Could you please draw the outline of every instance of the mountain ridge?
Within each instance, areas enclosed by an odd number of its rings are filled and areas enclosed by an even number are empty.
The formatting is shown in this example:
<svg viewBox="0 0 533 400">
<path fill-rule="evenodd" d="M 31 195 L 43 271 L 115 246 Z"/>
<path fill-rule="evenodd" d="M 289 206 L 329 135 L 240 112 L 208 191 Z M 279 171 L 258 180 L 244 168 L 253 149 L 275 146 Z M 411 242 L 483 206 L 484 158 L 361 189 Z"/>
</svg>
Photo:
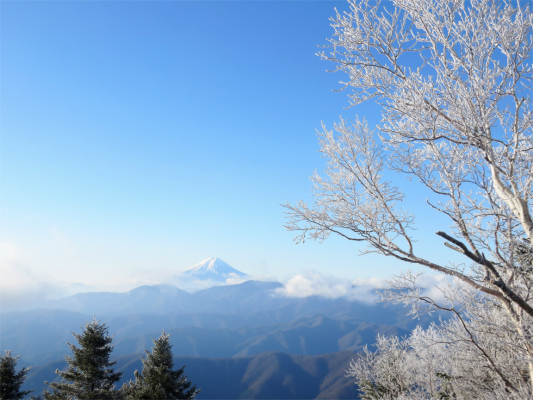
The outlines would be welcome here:
<svg viewBox="0 0 533 400">
<path fill-rule="evenodd" d="M 344 371 L 355 356 L 354 352 L 348 351 L 312 356 L 293 355 L 270 351 L 253 356 L 232 358 L 212 358 L 175 356 L 173 362 L 177 367 L 185 366 L 185 375 L 202 390 L 196 398 L 200 400 L 205 399 L 349 399 L 358 399 L 357 387 L 351 377 L 347 377 Z M 39 394 L 45 387 L 43 381 L 53 381 L 58 377 L 54 374 L 55 369 L 63 369 L 67 366 L 64 360 L 57 360 L 30 370 L 22 389 L 27 390 L 36 389 L 35 394 Z M 134 371 L 142 369 L 140 354 L 132 354 L 125 356 L 114 357 L 116 371 L 124 373 L 118 386 L 132 378 Z"/>
</svg>

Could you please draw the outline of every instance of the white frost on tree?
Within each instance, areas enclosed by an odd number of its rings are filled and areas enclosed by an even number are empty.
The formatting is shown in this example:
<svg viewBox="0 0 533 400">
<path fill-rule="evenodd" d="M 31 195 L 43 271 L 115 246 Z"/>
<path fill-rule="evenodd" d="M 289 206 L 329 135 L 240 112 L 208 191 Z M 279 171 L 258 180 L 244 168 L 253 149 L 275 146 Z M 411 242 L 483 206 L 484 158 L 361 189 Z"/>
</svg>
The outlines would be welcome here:
<svg viewBox="0 0 533 400">
<path fill-rule="evenodd" d="M 382 123 L 373 131 L 364 120 L 340 121 L 329 131 L 325 126 L 319 135 L 322 155 L 328 160 L 324 174 L 312 176 L 315 199 L 313 204 L 287 204 L 288 229 L 299 232 L 297 242 L 310 238 L 324 240 L 332 233 L 367 245 L 363 252 L 375 252 L 452 276 L 457 282 L 445 291 L 446 302 L 440 304 L 419 294 L 413 273 L 397 276 L 384 299 L 413 304 L 415 314 L 424 303 L 431 309 L 444 308 L 452 312 L 455 325 L 443 324 L 439 329 L 461 338 L 456 346 L 466 346 L 474 352 L 473 362 L 478 371 L 490 371 L 495 388 L 501 384 L 508 395 L 522 393 L 524 381 L 529 394 L 533 395 L 533 269 L 531 259 L 533 252 L 532 196 L 533 192 L 533 117 L 531 97 L 533 69 L 529 63 L 533 47 L 533 17 L 529 6 L 520 1 L 496 0 L 397 0 L 382 3 L 370 0 L 349 0 L 350 10 L 331 18 L 335 31 L 330 52 L 320 54 L 324 59 L 332 61 L 348 78 L 343 83 L 354 106 L 372 99 L 382 107 Z M 405 195 L 397 185 L 383 178 L 389 170 L 419 179 L 428 191 L 427 206 L 449 218 L 450 227 L 435 227 L 445 246 L 465 256 L 465 264 L 457 265 L 442 259 L 423 256 L 414 239 L 415 215 L 400 207 Z M 500 357 L 519 357 L 528 372 L 509 369 L 498 361 Z M 502 336 L 502 351 L 490 347 Z M 488 339 L 473 333 L 480 325 Z M 519 344 L 520 350 L 515 350 L 511 338 Z M 485 325 L 494 317 L 498 323 Z"/>
<path fill-rule="evenodd" d="M 424 330 L 419 327 L 412 332 L 410 336 L 402 340 L 397 337 L 378 337 L 375 353 L 365 347 L 365 354 L 352 362 L 347 372 L 355 377 L 365 400 L 390 398 L 421 399 L 526 399 L 531 397 L 531 390 L 528 376 L 528 363 L 530 359 L 527 346 L 528 341 L 511 325 L 507 313 L 498 302 L 484 296 L 480 296 L 472 289 L 464 288 L 454 295 L 455 308 L 449 308 L 455 315 L 448 320 Z"/>
</svg>

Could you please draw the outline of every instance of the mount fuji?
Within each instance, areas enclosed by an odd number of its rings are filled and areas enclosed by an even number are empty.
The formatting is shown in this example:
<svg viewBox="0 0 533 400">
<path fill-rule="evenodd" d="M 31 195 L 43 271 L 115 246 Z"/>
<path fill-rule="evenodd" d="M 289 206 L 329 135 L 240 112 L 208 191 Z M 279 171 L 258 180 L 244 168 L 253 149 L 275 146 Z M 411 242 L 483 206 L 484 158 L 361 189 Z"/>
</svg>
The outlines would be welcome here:
<svg viewBox="0 0 533 400">
<path fill-rule="evenodd" d="M 219 258 L 208 258 L 179 273 L 174 277 L 179 281 L 181 285 L 189 286 L 193 282 L 194 286 L 204 287 L 208 286 L 224 284 L 240 283 L 249 279 L 248 275 L 234 268 Z"/>
</svg>

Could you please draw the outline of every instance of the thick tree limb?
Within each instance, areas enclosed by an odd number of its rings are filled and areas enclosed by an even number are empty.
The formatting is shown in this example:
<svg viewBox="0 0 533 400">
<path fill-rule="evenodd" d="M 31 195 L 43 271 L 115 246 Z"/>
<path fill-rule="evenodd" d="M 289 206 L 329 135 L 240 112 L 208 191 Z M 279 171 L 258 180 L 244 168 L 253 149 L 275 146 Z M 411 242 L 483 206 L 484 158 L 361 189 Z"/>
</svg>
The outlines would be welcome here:
<svg viewBox="0 0 533 400">
<path fill-rule="evenodd" d="M 443 232 L 440 231 L 435 233 L 442 237 L 455 245 L 455 250 L 460 252 L 472 260 L 488 269 L 494 278 L 491 282 L 491 284 L 498 288 L 500 292 L 516 304 L 527 313 L 533 317 L 533 308 L 504 282 L 493 263 L 483 257 L 480 257 L 471 252 L 465 245 L 465 244 Z"/>
</svg>

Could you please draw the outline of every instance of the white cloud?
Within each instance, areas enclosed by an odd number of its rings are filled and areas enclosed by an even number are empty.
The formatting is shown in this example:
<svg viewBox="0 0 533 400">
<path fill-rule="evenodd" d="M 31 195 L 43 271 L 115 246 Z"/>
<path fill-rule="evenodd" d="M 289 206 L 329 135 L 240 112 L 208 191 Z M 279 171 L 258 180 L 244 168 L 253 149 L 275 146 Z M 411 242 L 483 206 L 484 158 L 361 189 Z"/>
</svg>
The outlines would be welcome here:
<svg viewBox="0 0 533 400">
<path fill-rule="evenodd" d="M 444 293 L 449 291 L 449 286 L 455 287 L 459 286 L 460 287 L 466 284 L 458 279 L 453 277 L 442 274 L 427 274 L 420 276 L 417 280 L 418 285 L 422 288 L 421 295 L 430 298 L 439 303 L 445 303 L 445 297 Z"/>
<path fill-rule="evenodd" d="M 166 276 L 164 281 L 160 283 L 172 284 L 183 290 L 190 292 L 194 292 L 211 287 L 218 286 L 224 286 L 241 284 L 247 281 L 269 281 L 278 282 L 276 278 L 266 275 L 251 275 L 241 276 L 235 273 L 230 273 L 226 274 L 219 280 L 214 280 L 203 278 L 195 278 L 181 272 L 177 274 L 173 273 Z"/>
<path fill-rule="evenodd" d="M 316 271 L 308 270 L 291 278 L 285 283 L 284 287 L 276 290 L 277 294 L 282 296 L 300 298 L 312 296 L 319 296 L 332 299 L 345 298 L 352 301 L 359 301 L 369 303 L 375 302 L 380 299 L 376 289 L 382 289 L 388 287 L 386 280 L 377 278 L 349 280 L 325 275 Z M 438 298 L 442 297 L 442 293 L 434 285 L 446 283 L 446 278 L 442 275 L 422 275 L 419 279 L 419 283 L 423 290 L 424 295 L 430 295 L 434 298 Z"/>
<path fill-rule="evenodd" d="M 318 272 L 309 270 L 290 278 L 285 284 L 283 288 L 277 289 L 277 293 L 283 296 L 301 298 L 311 296 L 319 296 L 332 299 L 342 298 L 346 298 L 353 301 L 374 302 L 378 299 L 375 290 L 383 281 L 378 279 L 366 280 L 359 279 L 352 281 L 345 279 L 324 275 Z"/>
<path fill-rule="evenodd" d="M 235 273 L 230 273 L 228 277 L 225 282 L 225 285 L 233 285 L 242 283 L 251 279 L 250 277 L 244 278 Z"/>
<path fill-rule="evenodd" d="M 18 246 L 9 241 L 1 240 L 0 245 L 0 300 L 2 312 L 20 309 L 31 306 L 38 306 L 39 303 L 45 300 L 63 297 L 77 293 L 93 290 L 90 286 L 82 284 L 59 281 L 51 276 L 45 271 L 39 271 L 34 268 L 29 267 L 30 262 L 24 257 L 23 253 Z"/>
<path fill-rule="evenodd" d="M 0 298 L 2 306 L 2 311 L 7 311 L 16 306 L 22 306 L 31 304 L 47 298 L 54 289 L 53 286 L 46 282 L 42 274 L 35 273 L 25 266 L 25 262 L 18 248 L 13 244 L 3 240 L 0 244 Z"/>
<path fill-rule="evenodd" d="M 196 279 L 180 274 L 174 275 L 167 280 L 167 283 L 171 283 L 181 289 L 189 292 L 193 292 L 211 287 L 218 286 L 223 286 L 240 284 L 246 281 L 252 280 L 256 280 L 254 277 L 248 276 L 244 278 L 234 273 L 229 273 L 224 280 Z"/>
</svg>

